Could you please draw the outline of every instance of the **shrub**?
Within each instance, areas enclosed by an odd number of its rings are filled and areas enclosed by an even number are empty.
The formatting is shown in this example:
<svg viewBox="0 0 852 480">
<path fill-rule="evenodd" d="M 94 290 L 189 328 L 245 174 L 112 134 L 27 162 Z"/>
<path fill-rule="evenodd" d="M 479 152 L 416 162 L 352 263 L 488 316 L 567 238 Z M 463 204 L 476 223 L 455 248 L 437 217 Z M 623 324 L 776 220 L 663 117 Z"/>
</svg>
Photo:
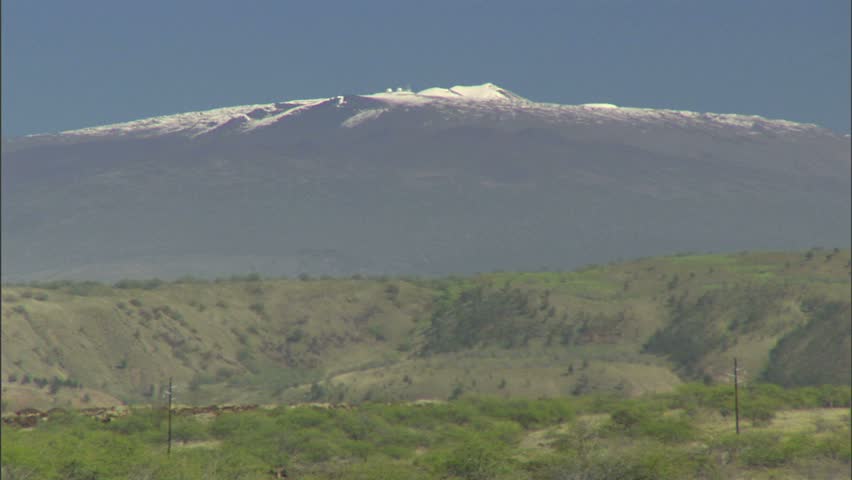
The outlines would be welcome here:
<svg viewBox="0 0 852 480">
<path fill-rule="evenodd" d="M 531 474 L 531 478 L 537 480 L 567 480 L 571 479 L 594 480 L 609 480 L 613 479 L 632 480 L 670 480 L 690 478 L 720 478 L 714 474 L 715 467 L 709 455 L 689 453 L 654 443 L 644 442 L 632 448 L 624 448 L 614 449 L 598 448 L 579 455 L 561 453 L 557 456 L 547 457 L 529 463 L 526 468 Z"/>
<path fill-rule="evenodd" d="M 76 459 L 65 462 L 59 470 L 60 479 L 68 480 L 96 480 L 99 476 L 95 470 Z"/>
<path fill-rule="evenodd" d="M 369 333 L 378 341 L 385 341 L 387 338 L 384 326 L 376 324 L 377 325 L 371 325 L 368 329 Z"/>
<path fill-rule="evenodd" d="M 489 480 L 502 473 L 507 472 L 509 465 L 509 457 L 500 446 L 477 438 L 471 438 L 466 441 L 460 447 L 445 453 L 440 457 L 433 460 L 438 469 L 447 475 L 468 480 Z"/>
<path fill-rule="evenodd" d="M 695 428 L 687 419 L 680 417 L 671 417 L 657 416 L 659 417 L 649 418 L 639 424 L 639 432 L 643 435 L 648 436 L 660 441 L 667 442 L 680 442 L 689 440 L 695 437 Z"/>
<path fill-rule="evenodd" d="M 104 286 L 96 282 L 84 281 L 86 282 L 72 282 L 66 290 L 69 294 L 79 296 L 88 296 L 93 294 L 100 290 L 103 292 Z"/>
<path fill-rule="evenodd" d="M 305 436 L 304 441 L 300 444 L 298 452 L 305 462 L 316 463 L 325 462 L 336 456 L 337 450 L 333 444 L 325 440 L 323 435 L 318 433 Z"/>
<path fill-rule="evenodd" d="M 792 460 L 792 455 L 796 449 L 785 449 L 779 434 L 770 432 L 750 431 L 739 435 L 727 434 L 718 441 L 718 446 L 736 458 L 741 463 L 750 467 L 778 467 Z"/>
<path fill-rule="evenodd" d="M 852 404 L 852 390 L 850 390 L 849 386 L 839 385 L 824 385 L 818 388 L 817 396 L 820 407 L 844 407 L 849 408 Z"/>
<path fill-rule="evenodd" d="M 541 426 L 566 422 L 574 418 L 574 409 L 568 401 L 560 399 L 543 399 L 537 400 L 515 399 L 510 400 L 491 398 L 476 398 L 469 400 L 470 404 L 482 414 L 492 418 L 510 420 L 516 422 L 526 429 Z"/>
<path fill-rule="evenodd" d="M 852 437 L 848 428 L 848 423 L 846 428 L 840 429 L 822 437 L 813 444 L 813 452 L 822 457 L 837 461 L 841 461 L 849 464 L 852 460 Z"/>
<path fill-rule="evenodd" d="M 751 420 L 752 424 L 756 426 L 768 425 L 775 416 L 775 412 L 779 406 L 777 403 L 765 397 L 752 397 L 740 402 L 740 409 L 742 417 Z"/>
<path fill-rule="evenodd" d="M 318 428 L 324 425 L 331 425 L 332 415 L 331 411 L 318 408 L 304 407 L 299 407 L 291 410 L 276 421 L 277 424 L 284 426 L 286 425 L 292 428 L 306 429 L 313 428 Z"/>
<path fill-rule="evenodd" d="M 311 402 L 318 402 L 326 399 L 327 393 L 327 389 L 322 385 L 318 383 L 313 383 L 307 395 L 307 400 Z"/>
<path fill-rule="evenodd" d="M 387 480 L 426 480 L 432 477 L 422 470 L 413 468 L 409 465 L 385 459 L 371 459 L 369 462 L 359 463 L 344 466 L 340 471 L 328 476 L 328 478 L 337 478 L 341 480 L 374 480 L 378 479 Z"/>
<path fill-rule="evenodd" d="M 265 313 L 265 306 L 263 303 L 257 302 L 259 303 L 254 303 L 249 306 L 249 309 L 256 314 L 260 316 L 264 315 Z"/>
<path fill-rule="evenodd" d="M 179 442 L 201 441 L 211 438 L 211 434 L 206 426 L 197 420 L 191 417 L 173 417 L 172 436 L 173 440 Z"/>
<path fill-rule="evenodd" d="M 650 417 L 650 412 L 643 408 L 633 405 L 630 405 L 621 407 L 610 414 L 611 420 L 616 427 L 626 430 L 631 430 L 638 426 L 642 423 L 647 421 Z"/>
<path fill-rule="evenodd" d="M 388 300 L 393 302 L 397 301 L 400 291 L 400 287 L 395 284 L 388 284 L 384 290 L 386 296 Z"/>
<path fill-rule="evenodd" d="M 158 288 L 163 285 L 163 281 L 157 278 L 146 280 L 138 280 L 124 279 L 120 280 L 113 285 L 115 289 L 139 289 L 152 290 Z"/>
<path fill-rule="evenodd" d="M 63 385 L 59 378 L 54 376 L 51 380 L 49 386 L 49 393 L 52 394 L 56 394 Z"/>
<path fill-rule="evenodd" d="M 464 392 L 464 388 L 462 384 L 456 384 L 453 389 L 448 399 L 449 400 L 451 401 L 459 399 L 463 394 Z"/>
<path fill-rule="evenodd" d="M 144 434 L 149 434 L 160 431 L 167 417 L 167 413 L 164 408 L 161 410 L 147 409 L 134 410 L 130 415 L 117 418 L 107 424 L 106 429 L 127 435 Z"/>
<path fill-rule="evenodd" d="M 674 393 L 663 396 L 669 400 L 667 407 L 672 408 L 692 409 L 699 408 L 708 408 L 716 410 L 732 410 L 734 405 L 734 393 L 733 388 L 729 385 L 719 385 L 711 386 L 694 383 L 680 385 Z"/>
</svg>

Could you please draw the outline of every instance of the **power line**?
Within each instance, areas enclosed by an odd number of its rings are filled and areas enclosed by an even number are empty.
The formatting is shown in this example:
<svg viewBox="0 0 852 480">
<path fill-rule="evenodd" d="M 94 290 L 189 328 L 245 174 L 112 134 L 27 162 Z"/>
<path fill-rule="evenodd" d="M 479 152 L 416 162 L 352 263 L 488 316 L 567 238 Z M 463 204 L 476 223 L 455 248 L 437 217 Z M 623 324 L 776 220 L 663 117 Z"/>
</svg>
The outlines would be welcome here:
<svg viewBox="0 0 852 480">
<path fill-rule="evenodd" d="M 740 432 L 739 425 L 739 412 L 738 389 L 738 375 L 737 360 L 734 356 L 734 376 L 735 398 L 735 411 L 736 433 L 738 436 Z"/>
<path fill-rule="evenodd" d="M 737 357 L 734 357 L 734 367 L 733 374 L 727 374 L 733 377 L 734 386 L 735 420 L 735 425 L 736 433 L 738 436 L 740 432 L 739 421 L 739 386 L 740 382 L 739 378 L 741 373 L 744 378 L 747 371 L 738 367 Z M 742 384 L 745 384 L 745 380 L 743 380 Z"/>
<path fill-rule="evenodd" d="M 172 376 L 169 379 L 169 386 L 166 394 L 168 398 L 168 432 L 167 451 L 167 455 L 170 456 L 171 449 L 172 435 L 172 402 L 174 393 L 172 381 Z"/>
</svg>

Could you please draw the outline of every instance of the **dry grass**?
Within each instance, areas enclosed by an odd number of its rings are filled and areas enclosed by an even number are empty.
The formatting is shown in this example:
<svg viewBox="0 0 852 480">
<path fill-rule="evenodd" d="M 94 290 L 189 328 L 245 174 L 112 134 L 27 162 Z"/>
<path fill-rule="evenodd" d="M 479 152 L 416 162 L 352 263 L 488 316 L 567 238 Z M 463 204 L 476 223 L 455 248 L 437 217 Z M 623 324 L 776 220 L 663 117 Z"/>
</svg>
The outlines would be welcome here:
<svg viewBox="0 0 852 480">
<path fill-rule="evenodd" d="M 561 345 L 558 338 L 547 348 L 541 338 L 510 349 L 493 347 L 426 357 L 413 355 L 430 317 L 435 288 L 429 281 L 379 280 L 281 280 L 174 283 L 151 289 L 118 289 L 105 286 L 45 288 L 7 285 L 3 287 L 1 375 L 70 378 L 84 383 L 92 405 L 126 402 L 146 403 L 152 400 L 142 395 L 154 384 L 158 389 L 173 376 L 183 400 L 193 403 L 270 403 L 303 401 L 313 382 L 325 381 L 345 389 L 343 401 L 360 401 L 370 392 L 392 399 L 447 398 L 458 384 L 468 393 L 529 397 L 569 395 L 584 374 L 593 390 L 619 390 L 631 394 L 666 391 L 681 382 L 665 360 L 640 353 L 643 343 L 665 322 L 667 297 L 763 280 L 770 272 L 775 278 L 801 287 L 795 298 L 814 292 L 831 299 L 849 299 L 848 249 L 824 259 L 832 251 L 817 252 L 807 261 L 804 252 L 682 256 L 638 260 L 569 272 L 495 273 L 449 282 L 451 291 L 480 282 L 531 289 L 536 296 L 548 290 L 556 318 L 626 314 L 629 319 L 618 336 L 581 345 Z M 752 377 L 762 371 L 769 351 L 780 336 L 791 330 L 804 316 L 792 299 L 788 310 L 764 328 L 738 339 L 738 350 L 712 352 L 705 364 L 720 377 L 728 370 L 730 357 L 737 352 Z M 11 383 L 4 395 L 10 409 L 29 405 L 48 406 L 80 402 L 62 389 L 56 399 Z M 667 285 L 676 274 L 681 282 L 671 292 Z M 392 284 L 400 289 L 394 299 L 386 289 Z M 153 313 L 165 306 L 175 315 Z M 584 361 L 591 364 L 587 372 L 580 369 Z M 572 363 L 574 374 L 565 372 Z"/>
</svg>

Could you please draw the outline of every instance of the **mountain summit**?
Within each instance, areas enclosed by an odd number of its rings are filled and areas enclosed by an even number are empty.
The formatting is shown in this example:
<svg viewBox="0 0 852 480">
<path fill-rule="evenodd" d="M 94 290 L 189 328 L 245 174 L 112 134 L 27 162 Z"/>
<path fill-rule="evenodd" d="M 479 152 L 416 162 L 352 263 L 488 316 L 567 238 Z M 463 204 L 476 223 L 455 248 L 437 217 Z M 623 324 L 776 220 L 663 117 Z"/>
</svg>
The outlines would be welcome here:
<svg viewBox="0 0 852 480">
<path fill-rule="evenodd" d="M 419 90 L 390 89 L 380 93 L 276 102 L 169 115 L 104 126 L 3 140 L 2 269 L 4 279 L 163 277 L 259 272 L 267 274 L 460 273 L 498 269 L 564 268 L 628 257 L 705 250 L 783 249 L 850 244 L 850 139 L 817 126 L 755 116 L 622 107 L 606 104 L 563 105 L 531 101 L 495 84 Z"/>
<path fill-rule="evenodd" d="M 289 100 L 275 103 L 238 106 L 160 116 L 120 123 L 65 131 L 58 134 L 39 134 L 11 141 L 21 143 L 57 140 L 82 140 L 101 137 L 145 137 L 177 134 L 192 137 L 226 132 L 243 133 L 272 126 L 294 116 L 302 115 L 311 110 L 332 106 L 342 108 L 354 103 L 354 114 L 341 124 L 350 127 L 376 117 L 388 109 L 422 107 L 444 110 L 460 110 L 481 114 L 507 112 L 545 118 L 551 121 L 586 122 L 616 121 L 638 123 L 648 122 L 653 123 L 665 122 L 686 126 L 728 126 L 741 127 L 755 134 L 767 129 L 778 132 L 827 132 L 816 125 L 769 119 L 752 115 L 701 113 L 674 110 L 621 107 L 606 103 L 590 103 L 579 105 L 566 105 L 533 102 L 493 83 L 486 83 L 481 85 L 428 88 L 417 92 L 401 88 L 390 88 L 380 93 L 312 99 Z"/>
</svg>

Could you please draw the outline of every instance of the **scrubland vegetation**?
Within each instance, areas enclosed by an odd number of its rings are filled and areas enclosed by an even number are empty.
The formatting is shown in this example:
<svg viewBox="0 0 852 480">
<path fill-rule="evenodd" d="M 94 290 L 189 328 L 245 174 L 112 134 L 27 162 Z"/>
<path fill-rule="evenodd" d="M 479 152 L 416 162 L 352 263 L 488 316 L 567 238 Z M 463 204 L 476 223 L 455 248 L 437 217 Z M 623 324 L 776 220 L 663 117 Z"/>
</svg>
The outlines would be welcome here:
<svg viewBox="0 0 852 480">
<path fill-rule="evenodd" d="M 474 397 L 440 403 L 365 403 L 355 407 L 324 405 L 283 406 L 217 415 L 176 415 L 173 422 L 173 445 L 171 456 L 166 454 L 167 420 L 164 408 L 133 407 L 132 413 L 105 424 L 76 413 L 56 412 L 30 430 L 3 425 L 3 478 L 86 479 L 270 479 L 275 468 L 283 467 L 292 479 L 615 479 L 846 478 L 850 467 L 850 391 L 848 387 L 782 389 L 773 385 L 753 385 L 742 390 L 741 435 L 734 434 L 732 387 L 686 384 L 667 394 L 646 395 L 631 399 L 611 395 L 539 400 Z"/>
</svg>

